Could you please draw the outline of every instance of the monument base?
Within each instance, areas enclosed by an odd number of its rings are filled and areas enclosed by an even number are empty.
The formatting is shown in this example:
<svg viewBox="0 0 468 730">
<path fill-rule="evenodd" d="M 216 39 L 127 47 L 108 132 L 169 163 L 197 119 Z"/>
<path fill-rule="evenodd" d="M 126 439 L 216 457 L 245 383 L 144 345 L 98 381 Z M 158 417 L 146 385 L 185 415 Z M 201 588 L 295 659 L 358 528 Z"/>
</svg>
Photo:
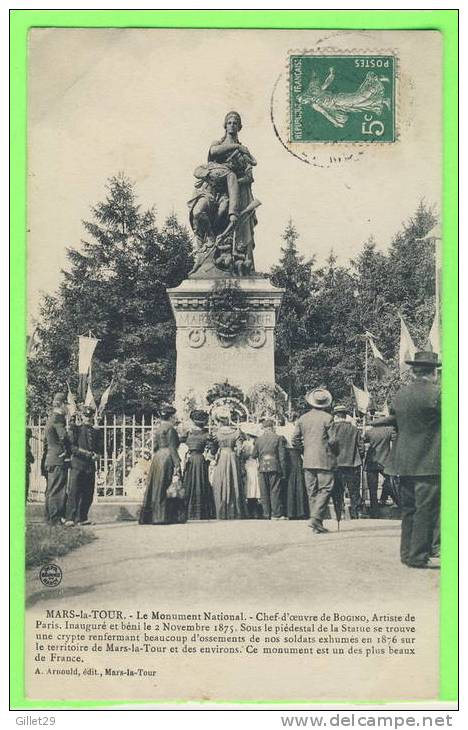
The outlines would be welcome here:
<svg viewBox="0 0 468 730">
<path fill-rule="evenodd" d="M 283 290 L 273 286 L 268 279 L 258 276 L 245 277 L 226 277 L 227 281 L 234 281 L 245 294 L 249 313 L 245 332 L 232 343 L 227 343 L 218 338 L 215 328 L 210 324 L 207 312 L 208 298 L 219 278 L 189 278 L 176 288 L 167 290 L 177 326 L 176 345 L 177 357 L 175 395 L 175 402 L 178 409 L 183 409 L 189 397 L 201 400 L 213 384 L 227 381 L 247 393 L 256 383 L 275 383 L 274 354 L 274 332 L 277 314 L 282 298 Z"/>
</svg>

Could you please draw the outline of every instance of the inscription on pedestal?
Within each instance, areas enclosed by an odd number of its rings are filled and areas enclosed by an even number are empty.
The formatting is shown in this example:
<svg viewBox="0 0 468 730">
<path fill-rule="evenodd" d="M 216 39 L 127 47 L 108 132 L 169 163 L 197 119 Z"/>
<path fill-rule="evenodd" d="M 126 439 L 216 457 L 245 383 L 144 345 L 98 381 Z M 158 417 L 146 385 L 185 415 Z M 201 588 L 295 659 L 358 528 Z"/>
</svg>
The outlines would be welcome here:
<svg viewBox="0 0 468 730">
<path fill-rule="evenodd" d="M 178 327 L 209 327 L 207 311 L 181 311 L 176 309 L 175 312 L 176 323 Z M 247 323 L 247 327 L 257 328 L 258 327 L 275 327 L 275 312 L 274 311 L 257 311 L 249 312 Z"/>
<path fill-rule="evenodd" d="M 248 316 L 244 331 L 237 338 L 222 341 L 216 334 L 216 328 L 211 324 L 207 309 L 207 303 L 214 284 L 213 280 L 185 281 L 176 289 L 168 291 L 177 327 L 176 345 L 177 353 L 176 380 L 176 402 L 180 404 L 190 391 L 204 395 L 215 383 L 226 381 L 241 388 L 245 392 L 260 382 L 275 383 L 274 362 L 274 332 L 277 311 L 281 302 L 282 291 L 274 287 L 266 279 L 258 278 L 242 280 L 242 287 L 247 295 Z"/>
</svg>

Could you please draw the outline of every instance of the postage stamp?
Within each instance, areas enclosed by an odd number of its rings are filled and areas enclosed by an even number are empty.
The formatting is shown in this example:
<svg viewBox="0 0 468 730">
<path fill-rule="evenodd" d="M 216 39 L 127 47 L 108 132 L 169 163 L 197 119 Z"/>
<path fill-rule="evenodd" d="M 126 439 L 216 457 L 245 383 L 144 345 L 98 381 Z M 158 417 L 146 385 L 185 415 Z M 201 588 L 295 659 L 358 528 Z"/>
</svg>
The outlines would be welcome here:
<svg viewBox="0 0 468 730">
<path fill-rule="evenodd" d="M 396 138 L 395 80 L 396 74 L 396 58 L 391 55 L 302 55 L 290 55 L 289 69 L 290 142 L 394 142 Z"/>
</svg>

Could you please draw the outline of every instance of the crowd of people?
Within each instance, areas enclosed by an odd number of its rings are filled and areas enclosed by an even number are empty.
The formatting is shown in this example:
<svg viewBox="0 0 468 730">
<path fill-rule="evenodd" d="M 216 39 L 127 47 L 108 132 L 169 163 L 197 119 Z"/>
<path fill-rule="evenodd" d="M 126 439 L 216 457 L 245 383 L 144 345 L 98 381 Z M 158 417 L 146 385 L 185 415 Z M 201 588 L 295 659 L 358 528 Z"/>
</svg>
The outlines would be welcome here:
<svg viewBox="0 0 468 730">
<path fill-rule="evenodd" d="M 229 408 L 217 409 L 215 426 L 205 410 L 193 410 L 190 415 L 190 428 L 182 436 L 177 429 L 177 414 L 174 406 L 166 405 L 160 409 L 160 421 L 154 433 L 154 450 L 139 518 L 140 525 L 160 525 L 197 520 L 220 519 L 308 520 L 314 534 L 323 535 L 330 531 L 323 523 L 329 517 L 331 499 L 338 521 L 345 511 L 344 494 L 349 496 L 349 517 L 377 516 L 379 507 L 378 490 L 381 482 L 380 504 L 385 504 L 389 496 L 401 509 L 402 525 L 400 558 L 404 564 L 416 568 L 428 567 L 440 550 L 440 388 L 436 374 L 440 365 L 436 353 L 419 351 L 410 362 L 413 379 L 396 394 L 389 415 L 374 412 L 359 428 L 344 405 L 333 403 L 333 397 L 326 388 L 316 388 L 306 395 L 307 412 L 286 422 L 276 418 L 265 417 L 260 423 L 232 423 Z M 66 428 L 64 396 L 57 393 L 46 427 L 43 466 L 47 481 L 45 506 L 47 522 L 69 526 L 89 524 L 88 514 L 94 494 L 95 467 L 100 451 L 98 430 L 93 427 L 94 413 L 92 408 L 84 407 L 81 424 Z M 368 511 L 364 498 L 364 489 L 368 491 L 370 505 Z"/>
<path fill-rule="evenodd" d="M 313 534 L 322 535 L 329 531 L 323 524 L 329 513 L 329 501 L 333 498 L 335 510 L 341 516 L 343 495 L 347 492 L 350 502 L 349 517 L 357 519 L 363 511 L 363 472 L 369 493 L 371 517 L 377 515 L 379 474 L 383 480 L 380 504 L 385 503 L 389 495 L 400 507 L 402 518 L 401 561 L 410 567 L 421 568 L 431 566 L 431 558 L 438 558 L 440 549 L 440 391 L 437 374 L 440 364 L 436 353 L 419 351 L 410 362 L 413 380 L 396 394 L 390 414 L 376 413 L 368 427 L 358 429 L 343 404 L 332 407 L 333 397 L 325 388 L 315 389 L 305 396 L 310 409 L 294 422 L 276 425 L 273 419 L 265 418 L 260 425 L 247 423 L 234 425 L 229 422 L 229 412 L 218 414 L 218 426 L 212 434 L 207 430 L 208 412 L 198 410 L 191 412 L 192 429 L 187 434 L 182 454 L 179 435 L 175 427 L 176 411 L 171 405 L 162 409 L 156 445 L 140 517 L 140 524 L 165 524 L 169 522 L 203 519 L 237 519 L 249 517 L 277 520 L 309 518 Z"/>
</svg>

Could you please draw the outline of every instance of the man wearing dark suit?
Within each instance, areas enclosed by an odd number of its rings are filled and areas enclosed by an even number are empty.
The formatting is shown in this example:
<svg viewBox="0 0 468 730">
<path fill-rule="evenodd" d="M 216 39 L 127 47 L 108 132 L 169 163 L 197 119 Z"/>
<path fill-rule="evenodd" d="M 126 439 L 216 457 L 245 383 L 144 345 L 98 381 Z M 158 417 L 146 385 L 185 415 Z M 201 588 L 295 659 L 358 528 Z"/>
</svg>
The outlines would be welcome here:
<svg viewBox="0 0 468 730">
<path fill-rule="evenodd" d="M 73 425 L 70 430 L 70 439 L 72 456 L 69 491 L 67 501 L 65 526 L 70 527 L 77 524 L 86 525 L 90 524 L 88 513 L 93 500 L 95 485 L 95 462 L 98 457 L 99 449 L 99 430 L 93 426 L 94 411 L 91 407 L 87 406 L 83 409 L 81 425 Z"/>
<path fill-rule="evenodd" d="M 333 437 L 331 431 L 333 424 L 333 417 L 326 411 L 331 407 L 332 396 L 325 388 L 317 388 L 306 395 L 306 400 L 313 408 L 298 419 L 293 436 L 293 445 L 297 448 L 303 445 L 303 460 L 304 476 L 310 507 L 310 526 L 316 534 L 329 532 L 323 525 L 323 520 L 326 514 L 329 500 L 334 484 L 333 471 L 337 462 L 333 452 Z"/>
<path fill-rule="evenodd" d="M 389 473 L 400 475 L 400 494 L 402 519 L 400 555 L 402 563 L 415 568 L 433 567 L 430 558 L 433 535 L 440 504 L 440 387 L 437 381 L 437 370 L 441 365 L 435 352 L 416 352 L 413 361 L 406 361 L 411 367 L 413 379 L 410 384 L 402 387 L 394 397 L 390 416 L 375 421 L 373 425 L 394 425 L 397 429 L 397 437 L 393 448 Z"/>
<path fill-rule="evenodd" d="M 391 426 L 385 426 L 375 427 L 375 421 L 365 430 L 364 437 L 364 441 L 368 444 L 368 448 L 365 460 L 365 469 L 370 500 L 370 510 L 372 516 L 378 516 L 378 500 L 377 495 L 379 474 L 383 475 L 384 480 L 380 502 L 383 506 L 386 502 L 386 495 L 391 494 L 394 504 L 399 504 L 399 497 L 394 483 L 395 477 L 391 477 L 387 472 L 387 465 L 390 461 L 392 440 L 395 434 L 395 429 Z M 384 417 L 384 413 L 377 413 L 374 418 L 379 418 Z"/>
<path fill-rule="evenodd" d="M 286 460 L 285 441 L 283 437 L 276 434 L 274 430 L 274 422 L 267 418 L 263 423 L 263 433 L 257 439 L 252 452 L 252 458 L 258 458 L 259 480 L 264 517 L 272 520 L 286 519 L 281 496 L 281 480 L 286 478 Z"/>
<path fill-rule="evenodd" d="M 65 411 L 65 396 L 60 393 L 54 395 L 52 411 L 46 423 L 45 430 L 44 455 L 44 469 L 47 481 L 45 496 L 45 519 L 51 524 L 57 524 L 64 520 L 67 481 L 69 462 L 70 446 L 66 430 Z"/>
<path fill-rule="evenodd" d="M 26 436 L 25 473 L 26 477 L 25 490 L 25 497 L 27 503 L 29 496 L 29 489 L 31 466 L 36 461 L 32 451 L 31 444 L 32 432 L 31 428 L 26 428 Z"/>
<path fill-rule="evenodd" d="M 350 499 L 350 519 L 358 519 L 361 505 L 360 484 L 360 477 L 361 457 L 359 447 L 360 438 L 358 429 L 351 422 L 346 420 L 347 410 L 345 406 L 337 405 L 333 411 L 335 418 L 332 431 L 336 456 L 336 469 L 334 475 L 334 486 L 342 495 L 347 489 Z"/>
</svg>

